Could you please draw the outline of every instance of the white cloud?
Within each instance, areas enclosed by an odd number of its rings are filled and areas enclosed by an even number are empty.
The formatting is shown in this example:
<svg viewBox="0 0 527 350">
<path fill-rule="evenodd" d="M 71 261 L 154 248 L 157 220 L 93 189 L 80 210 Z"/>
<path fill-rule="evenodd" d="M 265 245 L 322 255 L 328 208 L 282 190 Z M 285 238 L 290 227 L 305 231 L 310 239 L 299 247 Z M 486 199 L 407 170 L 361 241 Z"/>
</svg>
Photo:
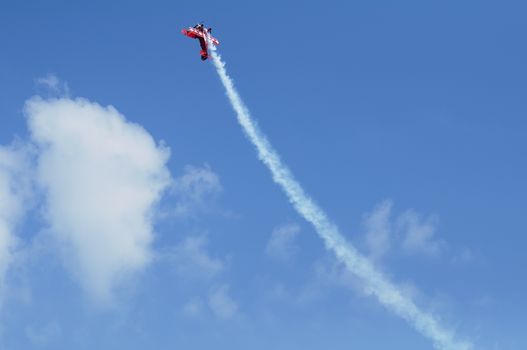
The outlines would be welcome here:
<svg viewBox="0 0 527 350">
<path fill-rule="evenodd" d="M 107 302 L 112 301 L 112 290 L 119 282 L 145 267 L 151 260 L 151 243 L 153 239 L 152 222 L 152 210 L 169 181 L 170 176 L 165 164 L 169 156 L 169 150 L 157 144 L 145 129 L 128 121 L 113 107 L 104 107 L 84 99 L 71 99 L 65 98 L 45 100 L 37 97 L 27 101 L 26 110 L 31 136 L 39 151 L 37 173 L 38 183 L 45 191 L 46 197 L 45 212 L 52 234 L 62 246 L 66 265 L 89 294 L 97 300 Z"/>
<path fill-rule="evenodd" d="M 436 239 L 435 235 L 438 223 L 438 218 L 435 216 L 424 217 L 412 210 L 408 210 L 399 216 L 397 220 L 398 229 L 404 234 L 404 238 L 402 242 L 402 246 L 404 251 L 409 254 L 422 254 L 430 256 L 438 256 L 440 253 L 444 244 L 443 242 Z"/>
<path fill-rule="evenodd" d="M 225 284 L 221 286 L 215 290 L 209 295 L 208 302 L 210 308 L 217 317 L 223 319 L 232 319 L 239 315 L 239 309 L 238 305 L 234 300 L 229 294 L 229 286 Z"/>
<path fill-rule="evenodd" d="M 217 195 L 222 191 L 222 189 L 218 175 L 211 170 L 210 166 L 206 164 L 202 167 L 198 167 L 190 165 L 185 166 L 183 175 L 173 180 L 172 188 L 177 201 L 175 212 L 177 216 L 185 217 L 192 216 L 201 211 L 207 211 Z"/>
<path fill-rule="evenodd" d="M 291 259 L 297 252 L 298 248 L 295 244 L 295 240 L 296 236 L 300 233 L 300 227 L 296 224 L 291 223 L 278 227 L 272 231 L 271 237 L 267 244 L 266 249 L 266 254 L 270 257 L 279 260 L 286 261 Z"/>
<path fill-rule="evenodd" d="M 30 189 L 29 164 L 28 156 L 26 150 L 15 144 L 9 147 L 0 147 L 0 296 L 2 296 L 5 285 L 5 276 L 9 267 L 13 260 L 13 256 L 17 241 L 14 230 L 21 217 L 27 209 L 26 207 Z"/>
<path fill-rule="evenodd" d="M 172 249 L 168 255 L 168 257 L 176 270 L 181 276 L 209 279 L 224 271 L 225 265 L 222 260 L 211 258 L 206 249 L 207 239 L 203 236 L 199 237 L 188 237 L 181 243 Z"/>
<path fill-rule="evenodd" d="M 390 200 L 385 200 L 378 205 L 373 211 L 374 212 L 365 215 L 363 219 L 363 225 L 366 231 L 364 236 L 372 258 L 377 259 L 385 255 L 391 247 L 391 233 L 392 229 L 391 218 L 391 212 L 393 204 Z"/>
</svg>

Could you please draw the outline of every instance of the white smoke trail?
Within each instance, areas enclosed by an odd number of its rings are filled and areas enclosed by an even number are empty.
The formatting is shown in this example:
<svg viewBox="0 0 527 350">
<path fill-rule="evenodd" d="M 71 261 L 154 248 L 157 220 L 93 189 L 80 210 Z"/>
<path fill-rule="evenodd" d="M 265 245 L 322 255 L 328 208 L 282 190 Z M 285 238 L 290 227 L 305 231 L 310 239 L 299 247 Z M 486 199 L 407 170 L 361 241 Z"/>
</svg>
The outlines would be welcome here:
<svg viewBox="0 0 527 350">
<path fill-rule="evenodd" d="M 331 222 L 323 210 L 309 197 L 288 168 L 282 162 L 279 156 L 250 115 L 249 111 L 238 94 L 231 79 L 227 74 L 224 63 L 213 45 L 211 43 L 211 53 L 215 67 L 238 119 L 246 135 L 256 148 L 260 160 L 270 169 L 274 181 L 279 184 L 298 213 L 314 226 L 316 231 L 323 240 L 327 249 L 332 250 L 348 270 L 363 280 L 368 293 L 375 295 L 381 304 L 410 323 L 419 332 L 432 340 L 435 348 L 443 350 L 468 350 L 473 348 L 472 343 L 455 341 L 453 334 L 442 327 L 434 317 L 424 312 L 408 297 L 403 294 L 401 290 L 378 271 L 374 267 L 366 257 L 359 253 L 355 247 L 346 241 L 335 224 Z"/>
</svg>

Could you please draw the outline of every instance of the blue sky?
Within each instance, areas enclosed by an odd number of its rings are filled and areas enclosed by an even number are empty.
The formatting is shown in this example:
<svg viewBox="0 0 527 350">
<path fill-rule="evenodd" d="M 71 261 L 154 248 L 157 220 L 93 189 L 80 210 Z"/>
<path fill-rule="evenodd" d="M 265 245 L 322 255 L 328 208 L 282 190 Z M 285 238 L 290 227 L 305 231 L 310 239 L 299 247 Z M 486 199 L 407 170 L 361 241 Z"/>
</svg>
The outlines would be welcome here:
<svg viewBox="0 0 527 350">
<path fill-rule="evenodd" d="M 290 206 L 240 129 L 211 62 L 200 62 L 198 43 L 180 35 L 181 28 L 205 20 L 221 43 L 219 50 L 240 93 L 261 128 L 302 185 L 361 252 L 428 313 L 477 349 L 522 349 L 527 342 L 522 325 L 527 290 L 525 245 L 526 112 L 525 95 L 527 91 L 525 5 L 518 1 L 479 1 L 427 3 L 417 1 L 343 2 L 168 2 L 3 1 L 0 7 L 0 119 L 0 271 L 4 271 L 0 291 L 0 347 L 7 349 L 113 349 L 117 348 L 320 349 L 433 349 L 432 342 L 363 292 L 362 285 L 339 264 L 314 231 Z"/>
</svg>

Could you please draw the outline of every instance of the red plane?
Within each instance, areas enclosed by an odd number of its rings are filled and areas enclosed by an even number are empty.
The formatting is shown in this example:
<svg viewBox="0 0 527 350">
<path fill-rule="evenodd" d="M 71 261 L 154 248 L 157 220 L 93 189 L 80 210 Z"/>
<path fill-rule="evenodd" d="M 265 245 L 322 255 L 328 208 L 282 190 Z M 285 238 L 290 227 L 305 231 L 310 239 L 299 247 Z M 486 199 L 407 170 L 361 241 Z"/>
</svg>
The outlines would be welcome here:
<svg viewBox="0 0 527 350">
<path fill-rule="evenodd" d="M 207 38 L 215 45 L 219 45 L 219 41 L 210 35 L 212 28 L 205 29 L 204 24 L 198 24 L 193 27 L 181 30 L 184 35 L 194 39 L 199 39 L 201 49 L 200 54 L 203 61 L 208 58 L 208 43 Z"/>
</svg>

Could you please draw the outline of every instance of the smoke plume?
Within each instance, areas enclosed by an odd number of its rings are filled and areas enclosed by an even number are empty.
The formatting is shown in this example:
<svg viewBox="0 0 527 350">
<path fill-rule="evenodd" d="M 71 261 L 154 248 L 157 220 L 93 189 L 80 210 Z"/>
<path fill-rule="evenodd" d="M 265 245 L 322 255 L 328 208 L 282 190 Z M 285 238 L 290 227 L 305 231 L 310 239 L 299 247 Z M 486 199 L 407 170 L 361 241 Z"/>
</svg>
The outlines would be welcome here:
<svg viewBox="0 0 527 350">
<path fill-rule="evenodd" d="M 406 320 L 418 331 L 432 341 L 436 349 L 445 350 L 468 350 L 473 348 L 472 343 L 455 340 L 453 334 L 442 326 L 434 316 L 427 313 L 422 310 L 392 282 L 373 266 L 371 262 L 343 237 L 336 225 L 331 221 L 325 213 L 304 190 L 267 139 L 251 116 L 234 86 L 233 82 L 226 72 L 225 65 L 214 46 L 210 43 L 213 62 L 231 104 L 236 113 L 238 121 L 246 135 L 256 149 L 260 160 L 267 166 L 271 173 L 273 179 L 283 190 L 291 203 L 299 214 L 314 226 L 315 230 L 322 239 L 327 249 L 333 251 L 337 258 L 342 263 L 354 274 L 363 281 L 367 293 L 376 297 L 379 302 L 389 310 Z"/>
</svg>

